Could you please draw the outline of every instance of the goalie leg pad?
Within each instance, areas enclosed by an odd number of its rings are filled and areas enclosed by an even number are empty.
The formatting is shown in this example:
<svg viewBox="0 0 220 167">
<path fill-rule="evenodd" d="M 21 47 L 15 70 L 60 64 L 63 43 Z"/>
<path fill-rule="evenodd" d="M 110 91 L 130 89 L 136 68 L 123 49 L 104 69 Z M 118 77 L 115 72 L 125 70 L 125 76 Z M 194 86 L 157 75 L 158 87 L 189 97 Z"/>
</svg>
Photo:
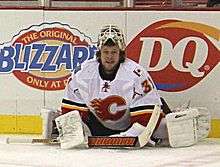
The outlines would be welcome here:
<svg viewBox="0 0 220 167">
<path fill-rule="evenodd" d="M 55 118 L 59 116 L 61 114 L 55 110 L 46 108 L 42 108 L 40 112 L 42 120 L 43 125 L 42 126 L 43 131 L 42 132 L 42 137 L 46 139 L 49 139 L 58 137 L 58 134 L 55 122 Z"/>
<path fill-rule="evenodd" d="M 211 115 L 207 108 L 203 107 L 197 107 L 197 108 L 199 112 L 199 114 L 196 121 L 197 125 L 197 131 L 198 139 L 199 141 L 203 139 L 208 137 L 211 127 Z"/>
<path fill-rule="evenodd" d="M 170 146 L 173 147 L 179 147 L 190 146 L 198 142 L 196 130 L 196 118 L 198 115 L 198 110 L 196 109 L 186 109 L 186 110 L 178 112 L 167 114 L 166 117 L 168 133 Z"/>
<path fill-rule="evenodd" d="M 210 129 L 210 115 L 207 109 L 203 108 L 190 108 L 179 112 L 171 113 L 167 115 L 166 116 L 167 126 L 169 138 L 169 142 L 171 147 L 179 147 L 190 146 L 197 143 L 200 140 L 207 137 Z"/>
<path fill-rule="evenodd" d="M 68 149 L 76 147 L 84 147 L 88 145 L 84 136 L 83 127 L 82 121 L 80 115 L 78 111 L 74 110 L 74 111 L 69 112 L 56 118 L 55 120 L 59 133 L 59 138 L 62 150 L 63 149 Z"/>
</svg>

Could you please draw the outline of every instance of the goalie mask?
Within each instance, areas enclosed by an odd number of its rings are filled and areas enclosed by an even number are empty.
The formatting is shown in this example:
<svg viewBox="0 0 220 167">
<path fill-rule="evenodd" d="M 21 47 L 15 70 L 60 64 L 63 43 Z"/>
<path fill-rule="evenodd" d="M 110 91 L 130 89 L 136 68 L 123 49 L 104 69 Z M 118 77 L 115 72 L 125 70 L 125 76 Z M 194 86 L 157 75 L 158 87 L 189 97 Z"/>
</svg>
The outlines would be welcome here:
<svg viewBox="0 0 220 167">
<path fill-rule="evenodd" d="M 123 32 L 116 26 L 112 25 L 107 25 L 102 28 L 100 33 L 98 37 L 98 43 L 97 45 L 99 49 L 100 50 L 103 45 L 105 45 L 106 42 L 111 39 L 114 43 L 118 45 L 120 50 L 123 51 L 125 50 L 125 44 Z"/>
</svg>

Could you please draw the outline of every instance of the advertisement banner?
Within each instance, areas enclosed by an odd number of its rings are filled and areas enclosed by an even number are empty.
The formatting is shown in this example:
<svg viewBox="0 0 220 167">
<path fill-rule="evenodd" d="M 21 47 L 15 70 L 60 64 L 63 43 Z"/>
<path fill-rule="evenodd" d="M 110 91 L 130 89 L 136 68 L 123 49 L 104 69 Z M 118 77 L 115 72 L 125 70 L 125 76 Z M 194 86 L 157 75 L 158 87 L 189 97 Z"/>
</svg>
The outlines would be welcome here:
<svg viewBox="0 0 220 167">
<path fill-rule="evenodd" d="M 6 125 L 0 131 L 7 132 L 14 132 L 41 133 L 41 128 L 40 109 L 44 107 L 58 109 L 60 105 L 65 86 L 71 73 L 77 72 L 85 61 L 95 58 L 97 38 L 100 28 L 107 24 L 111 24 L 119 26 L 124 31 L 127 45 L 126 49 L 127 57 L 139 63 L 146 68 L 152 77 L 159 91 L 160 95 L 164 97 L 172 109 L 185 105 L 207 107 L 211 113 L 214 127 L 219 126 L 220 113 L 218 109 L 220 105 L 219 79 L 218 75 L 220 71 L 219 63 L 220 57 L 220 24 L 218 21 L 219 11 L 162 11 L 123 11 L 48 11 L 38 10 L 16 11 L 16 16 L 13 11 L 3 9 L 0 13 L 1 17 L 11 23 L 1 27 L 1 32 L 5 32 L 0 41 L 0 88 L 1 94 L 0 99 L 4 105 L 0 108 L 1 118 L 4 122 L 19 122 L 13 126 Z M 30 120 L 35 121 L 37 126 L 34 128 L 29 124 Z"/>
</svg>

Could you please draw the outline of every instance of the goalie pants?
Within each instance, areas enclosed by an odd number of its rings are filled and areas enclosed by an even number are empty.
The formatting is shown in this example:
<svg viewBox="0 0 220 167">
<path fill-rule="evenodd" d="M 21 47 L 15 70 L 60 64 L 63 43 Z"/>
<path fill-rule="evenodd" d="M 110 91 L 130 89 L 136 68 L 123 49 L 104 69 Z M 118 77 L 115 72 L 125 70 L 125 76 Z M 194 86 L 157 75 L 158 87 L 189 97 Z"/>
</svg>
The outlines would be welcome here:
<svg viewBox="0 0 220 167">
<path fill-rule="evenodd" d="M 89 128 L 92 135 L 93 136 L 107 136 L 115 134 L 120 134 L 118 133 L 122 132 L 124 131 L 117 130 L 113 130 L 106 127 L 102 125 L 96 117 L 90 112 L 89 113 L 87 119 L 83 119 L 83 121 L 88 127 Z M 128 129 L 123 130 L 125 131 Z"/>
<path fill-rule="evenodd" d="M 89 128 L 92 135 L 93 136 L 107 136 L 111 135 L 118 134 L 121 132 L 123 132 L 130 128 L 134 122 L 138 122 L 143 125 L 143 122 L 148 122 L 144 119 L 148 119 L 144 116 L 140 116 L 139 118 L 132 118 L 131 123 L 131 124 L 127 129 L 123 130 L 113 130 L 108 128 L 101 124 L 97 118 L 90 112 L 87 112 L 89 113 L 85 116 L 82 116 L 82 119 L 83 121 L 88 127 Z M 172 113 L 168 105 L 164 99 L 162 98 L 161 97 L 162 106 L 162 110 L 164 114 Z M 158 126 L 160 121 L 159 119 Z M 160 118 L 161 120 L 161 117 Z"/>
</svg>

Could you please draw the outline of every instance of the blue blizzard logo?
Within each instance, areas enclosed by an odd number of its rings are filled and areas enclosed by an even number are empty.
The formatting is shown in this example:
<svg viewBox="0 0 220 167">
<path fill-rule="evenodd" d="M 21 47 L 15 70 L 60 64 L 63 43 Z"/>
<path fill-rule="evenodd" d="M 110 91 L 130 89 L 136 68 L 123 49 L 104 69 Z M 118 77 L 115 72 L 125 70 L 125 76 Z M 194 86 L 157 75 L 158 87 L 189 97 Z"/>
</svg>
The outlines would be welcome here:
<svg viewBox="0 0 220 167">
<path fill-rule="evenodd" d="M 4 48 L 0 50 L 0 73 L 10 73 L 14 70 L 19 70 L 25 72 L 32 70 L 39 70 L 42 72 L 55 72 L 60 70 L 62 64 L 67 70 L 75 71 L 85 60 L 88 60 L 94 58 L 95 53 L 97 49 L 96 46 L 73 46 L 70 44 L 65 43 L 60 46 L 43 44 L 37 43 L 33 43 L 35 44 L 27 45 L 19 44 L 15 44 L 15 46 L 4 47 Z"/>
<path fill-rule="evenodd" d="M 43 23 L 39 25 L 33 25 L 21 31 L 13 37 L 11 41 L 4 44 L 0 45 L 0 74 L 6 74 L 13 73 L 14 76 L 24 84 L 36 89 L 52 91 L 59 90 L 63 90 L 67 83 L 72 71 L 77 72 L 80 68 L 82 63 L 90 59 L 93 59 L 97 50 L 96 43 L 92 42 L 91 38 L 87 36 L 78 29 L 71 27 L 67 24 L 56 22 L 51 23 Z"/>
</svg>

